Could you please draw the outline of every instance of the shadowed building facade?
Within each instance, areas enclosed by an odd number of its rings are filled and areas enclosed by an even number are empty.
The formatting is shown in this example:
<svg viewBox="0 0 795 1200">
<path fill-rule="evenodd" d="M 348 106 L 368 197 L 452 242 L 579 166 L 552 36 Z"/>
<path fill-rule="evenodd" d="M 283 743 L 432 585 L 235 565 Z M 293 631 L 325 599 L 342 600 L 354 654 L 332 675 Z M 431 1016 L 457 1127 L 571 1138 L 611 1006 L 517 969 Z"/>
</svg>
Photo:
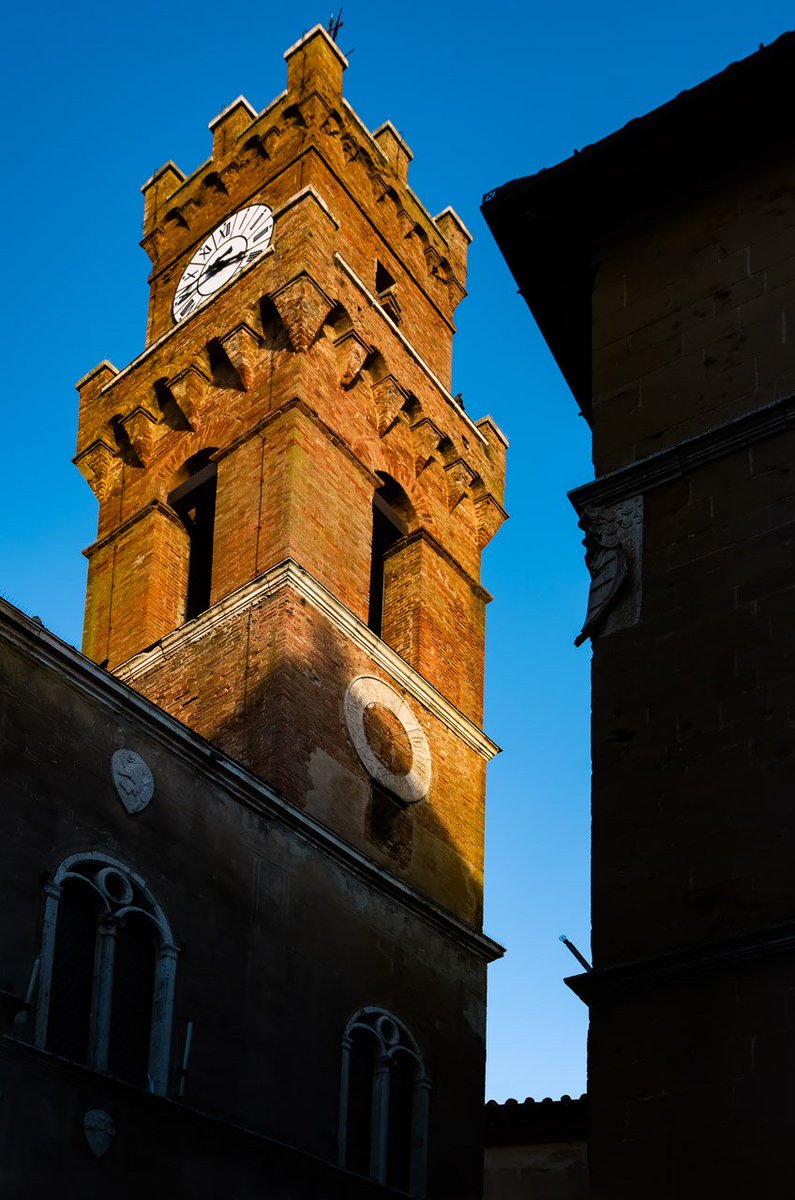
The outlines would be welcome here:
<svg viewBox="0 0 795 1200">
<path fill-rule="evenodd" d="M 506 441 L 490 418 L 474 422 L 450 390 L 454 309 L 465 294 L 468 232 L 451 208 L 432 218 L 407 184 L 411 151 L 389 122 L 371 135 L 342 96 L 343 55 L 319 26 L 287 52 L 287 91 L 259 115 L 241 97 L 212 123 L 213 157 L 189 178 L 170 162 L 144 186 L 144 246 L 153 263 L 146 349 L 122 371 L 105 361 L 81 381 L 77 464 L 99 499 L 98 538 L 90 548 L 84 657 L 8 606 L 2 605 L 5 893 L 2 1171 L 6 1196 L 42 1195 L 67 1173 L 77 1195 L 137 1195 L 157 1177 L 179 1196 L 477 1196 L 481 1195 L 486 964 L 502 952 L 482 931 L 485 766 L 497 749 L 482 731 L 485 610 L 489 598 L 480 583 L 480 553 L 501 523 Z"/>
<path fill-rule="evenodd" d="M 508 184 L 486 197 L 483 212 L 593 432 L 594 481 L 571 493 L 583 527 L 592 587 L 584 635 L 593 642 L 593 971 L 568 982 L 590 1007 L 588 1133 L 592 1194 L 606 1199 L 789 1195 L 795 1182 L 789 1135 L 793 1119 L 795 901 L 791 866 L 795 675 L 793 537 L 795 505 L 795 337 L 795 181 L 788 101 L 795 62 L 795 36 L 789 35 L 549 171 Z"/>
</svg>

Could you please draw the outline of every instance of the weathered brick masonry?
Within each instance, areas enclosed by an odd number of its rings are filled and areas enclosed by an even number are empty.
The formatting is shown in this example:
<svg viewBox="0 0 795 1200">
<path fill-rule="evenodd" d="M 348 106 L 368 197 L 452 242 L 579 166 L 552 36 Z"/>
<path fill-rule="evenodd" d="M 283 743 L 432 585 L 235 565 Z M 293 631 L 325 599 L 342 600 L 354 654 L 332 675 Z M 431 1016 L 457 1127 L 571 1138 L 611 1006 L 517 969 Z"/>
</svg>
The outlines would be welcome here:
<svg viewBox="0 0 795 1200">
<path fill-rule="evenodd" d="M 213 159 L 188 179 L 170 163 L 145 186 L 145 246 L 153 262 L 148 347 L 124 372 L 104 363 L 82 382 L 77 462 L 100 498 L 99 538 L 88 552 L 90 566 L 84 649 L 172 713 L 229 751 L 466 919 L 481 921 L 485 762 L 494 750 L 478 729 L 483 716 L 483 652 L 487 594 L 479 582 L 481 551 L 501 523 L 506 440 L 488 418 L 474 423 L 449 393 L 454 312 L 465 291 L 468 233 L 451 208 L 432 219 L 407 185 L 409 149 L 389 123 L 371 136 L 342 97 L 343 57 L 320 29 L 288 51 L 288 91 L 258 117 L 241 98 L 213 123 Z M 340 712 L 346 685 L 355 673 L 384 673 L 369 651 L 351 650 L 348 619 L 364 630 L 370 598 L 374 495 L 386 483 L 401 490 L 405 532 L 385 557 L 383 638 L 412 669 L 398 682 L 429 738 L 434 767 L 430 797 L 404 837 L 378 840 L 369 811 L 369 777 L 352 750 Z M 175 326 L 170 307 L 183 269 L 207 234 L 230 212 L 254 202 L 268 204 L 276 214 L 272 248 L 206 305 Z M 201 451 L 218 466 L 210 611 L 184 626 L 189 538 L 168 499 Z M 282 572 L 283 591 L 239 607 L 231 597 L 291 561 L 339 602 L 330 624 Z M 446 724 L 435 718 L 422 699 L 427 681 L 446 706 Z"/>
</svg>

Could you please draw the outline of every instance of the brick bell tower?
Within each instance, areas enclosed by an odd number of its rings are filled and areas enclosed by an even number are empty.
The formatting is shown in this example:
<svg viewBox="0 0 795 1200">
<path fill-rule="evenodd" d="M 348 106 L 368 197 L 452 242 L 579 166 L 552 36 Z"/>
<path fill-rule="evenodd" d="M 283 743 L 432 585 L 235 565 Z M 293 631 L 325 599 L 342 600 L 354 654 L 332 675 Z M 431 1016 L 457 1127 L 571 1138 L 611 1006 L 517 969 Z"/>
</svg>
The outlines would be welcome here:
<svg viewBox="0 0 795 1200">
<path fill-rule="evenodd" d="M 81 381 L 77 464 L 100 501 L 98 539 L 90 548 L 84 652 L 267 780 L 288 798 L 467 924 L 481 923 L 485 768 L 497 747 L 482 733 L 485 591 L 479 582 L 480 554 L 501 523 L 506 441 L 489 417 L 475 423 L 450 391 L 454 310 L 465 294 L 468 232 L 451 207 L 431 218 L 407 183 L 411 151 L 389 121 L 371 134 L 342 97 L 343 54 L 319 25 L 287 51 L 288 89 L 258 116 L 242 96 L 212 122 L 213 158 L 188 178 L 170 161 L 145 184 L 144 246 L 153 263 L 146 349 L 123 371 L 105 361 Z"/>
</svg>

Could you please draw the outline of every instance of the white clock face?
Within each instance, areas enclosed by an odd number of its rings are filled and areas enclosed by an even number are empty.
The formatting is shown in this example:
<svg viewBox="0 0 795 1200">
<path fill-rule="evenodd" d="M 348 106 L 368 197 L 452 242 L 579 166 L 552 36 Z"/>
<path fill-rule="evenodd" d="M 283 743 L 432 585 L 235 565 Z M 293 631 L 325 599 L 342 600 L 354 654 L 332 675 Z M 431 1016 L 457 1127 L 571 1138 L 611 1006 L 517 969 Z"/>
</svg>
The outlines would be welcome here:
<svg viewBox="0 0 795 1200">
<path fill-rule="evenodd" d="M 185 269 L 178 285 L 173 304 L 174 320 L 179 322 L 222 287 L 236 274 L 258 257 L 270 244 L 273 227 L 273 212 L 266 205 L 252 205 L 239 210 L 220 224 L 197 251 Z"/>
</svg>

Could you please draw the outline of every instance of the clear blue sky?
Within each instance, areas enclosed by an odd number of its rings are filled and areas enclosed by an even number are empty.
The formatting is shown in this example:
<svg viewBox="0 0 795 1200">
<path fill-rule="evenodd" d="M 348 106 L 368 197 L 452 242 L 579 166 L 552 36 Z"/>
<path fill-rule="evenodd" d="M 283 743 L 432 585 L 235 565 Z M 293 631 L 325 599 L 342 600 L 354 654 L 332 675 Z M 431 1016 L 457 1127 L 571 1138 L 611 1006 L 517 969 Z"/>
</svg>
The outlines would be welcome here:
<svg viewBox="0 0 795 1200">
<path fill-rule="evenodd" d="M 511 438 L 508 502 L 511 518 L 485 555 L 484 580 L 496 598 L 490 609 L 487 730 L 505 749 L 490 770 L 486 930 L 508 947 L 507 957 L 491 969 L 488 1094 L 494 1098 L 578 1094 L 585 1089 L 586 1010 L 560 981 L 577 966 L 556 939 L 561 931 L 589 951 L 589 648 L 573 649 L 587 597 L 579 530 L 565 491 L 591 477 L 588 432 L 478 213 L 484 191 L 554 163 L 774 39 L 792 20 L 789 4 L 672 0 L 654 7 L 613 0 L 546 3 L 371 4 L 346 2 L 340 45 L 350 58 L 345 94 L 371 129 L 390 118 L 415 152 L 410 182 L 432 213 L 452 204 L 476 236 L 470 258 L 469 297 L 459 309 L 455 386 L 476 418 L 489 411 Z M 318 3 L 236 6 L 197 1 L 42 4 L 15 5 L 5 19 L 2 233 L 3 427 L 6 460 L 0 476 L 0 588 L 6 597 L 78 645 L 86 568 L 80 552 L 95 536 L 95 498 L 72 465 L 78 408 L 73 383 L 105 357 L 124 367 L 144 346 L 148 260 L 138 245 L 142 215 L 141 184 L 168 158 L 190 173 L 211 153 L 207 122 L 241 92 L 260 110 L 286 86 L 282 52 L 329 12 Z"/>
</svg>

